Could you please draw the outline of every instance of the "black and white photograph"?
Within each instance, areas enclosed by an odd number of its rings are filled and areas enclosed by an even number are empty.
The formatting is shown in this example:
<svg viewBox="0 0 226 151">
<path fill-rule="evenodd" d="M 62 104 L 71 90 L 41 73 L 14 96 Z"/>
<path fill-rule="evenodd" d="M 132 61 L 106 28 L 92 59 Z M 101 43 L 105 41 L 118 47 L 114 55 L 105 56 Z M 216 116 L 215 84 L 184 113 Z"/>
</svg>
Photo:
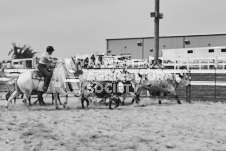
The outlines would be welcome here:
<svg viewBox="0 0 226 151">
<path fill-rule="evenodd" d="M 0 151 L 226 151 L 226 12 L 226 0 L 220 0 L 66 0 L 0 0 Z"/>
</svg>

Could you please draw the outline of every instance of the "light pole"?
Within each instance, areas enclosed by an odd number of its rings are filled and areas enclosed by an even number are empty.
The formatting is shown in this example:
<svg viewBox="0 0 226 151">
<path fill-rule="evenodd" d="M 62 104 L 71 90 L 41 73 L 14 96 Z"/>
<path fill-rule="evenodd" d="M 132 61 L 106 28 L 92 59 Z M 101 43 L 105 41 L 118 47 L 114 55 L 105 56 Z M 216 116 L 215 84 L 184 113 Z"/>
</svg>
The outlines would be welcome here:
<svg viewBox="0 0 226 151">
<path fill-rule="evenodd" d="M 163 18 L 163 14 L 161 13 L 159 13 L 159 1 L 161 0 L 155 0 L 155 12 L 151 12 L 151 17 L 152 17 L 156 18 L 154 20 L 154 28 L 155 32 L 154 37 L 154 65 L 160 66 L 159 65 L 159 60 L 158 62 L 159 52 L 159 19 L 162 19 Z"/>
</svg>

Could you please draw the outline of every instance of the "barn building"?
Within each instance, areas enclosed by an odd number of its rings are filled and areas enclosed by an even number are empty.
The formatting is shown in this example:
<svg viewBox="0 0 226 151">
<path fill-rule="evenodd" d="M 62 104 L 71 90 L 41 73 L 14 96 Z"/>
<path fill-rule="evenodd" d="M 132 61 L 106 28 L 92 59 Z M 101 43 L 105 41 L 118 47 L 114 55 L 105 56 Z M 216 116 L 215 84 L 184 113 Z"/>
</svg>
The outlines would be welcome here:
<svg viewBox="0 0 226 151">
<path fill-rule="evenodd" d="M 139 38 L 126 38 L 110 39 L 106 39 L 107 45 L 107 55 L 131 55 L 131 58 L 140 59 L 148 59 L 149 56 L 154 56 L 154 37 L 141 37 Z M 166 49 L 189 48 L 204 47 L 225 46 L 226 46 L 226 34 L 205 34 L 199 35 L 201 34 L 197 35 L 193 35 L 171 36 L 161 36 L 159 39 L 159 50 Z M 160 56 L 162 55 L 161 50 L 159 54 Z"/>
</svg>

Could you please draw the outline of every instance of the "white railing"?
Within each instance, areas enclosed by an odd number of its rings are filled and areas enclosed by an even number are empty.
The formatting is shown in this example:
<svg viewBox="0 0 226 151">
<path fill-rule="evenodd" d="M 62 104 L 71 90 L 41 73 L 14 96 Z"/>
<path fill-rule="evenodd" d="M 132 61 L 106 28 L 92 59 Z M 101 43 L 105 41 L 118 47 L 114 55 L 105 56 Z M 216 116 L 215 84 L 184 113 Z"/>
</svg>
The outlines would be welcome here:
<svg viewBox="0 0 226 151">
<path fill-rule="evenodd" d="M 187 59 L 175 58 L 169 58 L 159 57 L 161 58 L 158 58 L 162 60 L 162 64 L 164 68 L 179 69 L 183 67 L 187 68 L 188 69 L 197 69 L 201 70 L 206 69 L 206 70 L 215 69 L 226 69 L 226 58 L 217 57 L 213 58 L 191 58 Z"/>
</svg>

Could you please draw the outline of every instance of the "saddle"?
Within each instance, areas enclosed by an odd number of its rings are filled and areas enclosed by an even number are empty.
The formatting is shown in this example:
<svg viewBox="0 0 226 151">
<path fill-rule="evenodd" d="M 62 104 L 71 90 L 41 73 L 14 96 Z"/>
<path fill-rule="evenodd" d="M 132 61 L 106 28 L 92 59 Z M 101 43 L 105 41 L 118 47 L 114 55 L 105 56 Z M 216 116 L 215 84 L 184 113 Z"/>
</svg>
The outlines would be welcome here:
<svg viewBox="0 0 226 151">
<path fill-rule="evenodd" d="M 33 72 L 32 79 L 43 80 L 44 80 L 44 77 L 38 69 L 35 69 Z"/>
</svg>

